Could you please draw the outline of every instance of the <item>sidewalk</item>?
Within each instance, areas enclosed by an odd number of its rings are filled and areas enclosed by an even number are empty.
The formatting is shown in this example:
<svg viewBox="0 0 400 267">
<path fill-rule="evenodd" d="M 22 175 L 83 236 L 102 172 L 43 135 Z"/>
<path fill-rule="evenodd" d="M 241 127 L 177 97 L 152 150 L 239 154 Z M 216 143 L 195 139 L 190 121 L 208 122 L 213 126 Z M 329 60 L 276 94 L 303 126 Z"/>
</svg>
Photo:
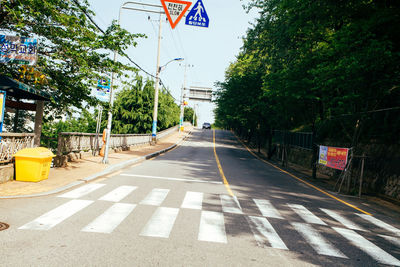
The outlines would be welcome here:
<svg viewBox="0 0 400 267">
<path fill-rule="evenodd" d="M 102 164 L 102 157 L 99 156 L 80 159 L 75 162 L 69 162 L 68 167 L 62 168 L 51 168 L 49 178 L 45 180 L 36 183 L 32 182 L 10 181 L 0 185 L 0 198 L 6 198 L 29 197 L 39 196 L 57 193 L 101 177 L 107 176 L 124 168 L 131 165 L 136 164 L 173 148 L 189 135 L 193 128 L 192 126 L 186 127 L 183 133 L 176 132 L 165 138 L 158 141 L 156 145 L 152 146 L 148 145 L 135 148 L 130 151 L 126 151 L 109 154 L 109 164 Z"/>
</svg>

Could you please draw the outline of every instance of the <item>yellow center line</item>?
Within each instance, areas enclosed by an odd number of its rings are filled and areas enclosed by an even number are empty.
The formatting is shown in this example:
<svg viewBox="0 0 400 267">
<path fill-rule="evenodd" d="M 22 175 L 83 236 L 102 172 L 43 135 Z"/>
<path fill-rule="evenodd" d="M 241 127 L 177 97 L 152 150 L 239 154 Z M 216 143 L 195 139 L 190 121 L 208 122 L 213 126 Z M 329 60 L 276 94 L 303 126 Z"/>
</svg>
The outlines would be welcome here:
<svg viewBox="0 0 400 267">
<path fill-rule="evenodd" d="M 220 163 L 219 158 L 216 152 L 215 132 L 215 131 L 213 128 L 213 141 L 214 153 L 216 160 L 218 168 L 224 184 L 226 188 L 227 192 L 228 190 L 229 195 L 233 197 L 234 195 L 226 178 L 223 171 L 222 167 Z"/>
<path fill-rule="evenodd" d="M 297 180 L 303 183 L 332 198 L 348 206 L 365 214 L 370 215 L 372 215 L 371 214 L 347 202 L 334 196 L 331 194 L 317 187 L 298 177 L 284 170 L 265 160 L 261 158 L 249 149 L 234 133 L 235 136 L 239 141 L 247 150 L 247 151 L 255 157 L 263 162 L 268 164 L 273 167 L 288 175 Z"/>
</svg>

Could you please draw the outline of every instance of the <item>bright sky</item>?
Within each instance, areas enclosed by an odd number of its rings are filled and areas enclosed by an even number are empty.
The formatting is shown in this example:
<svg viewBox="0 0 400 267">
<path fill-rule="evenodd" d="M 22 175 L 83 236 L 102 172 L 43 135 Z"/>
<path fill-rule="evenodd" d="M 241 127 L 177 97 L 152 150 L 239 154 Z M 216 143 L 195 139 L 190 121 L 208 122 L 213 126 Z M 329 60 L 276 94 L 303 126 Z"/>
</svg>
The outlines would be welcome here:
<svg viewBox="0 0 400 267">
<path fill-rule="evenodd" d="M 166 20 L 167 16 L 163 15 L 161 50 L 160 55 L 160 66 L 175 58 L 184 58 L 184 62 L 172 62 L 162 71 L 160 76 L 164 83 L 176 99 L 180 99 L 181 91 L 184 80 L 184 64 L 192 65 L 187 70 L 186 87 L 194 86 L 211 87 L 215 90 L 214 84 L 218 81 L 223 81 L 226 68 L 234 61 L 242 45 L 242 38 L 245 34 L 247 29 L 257 16 L 257 12 L 253 11 L 247 14 L 242 6 L 246 1 L 234 0 L 202 0 L 210 21 L 209 28 L 205 28 L 186 25 L 184 17 L 173 30 Z M 159 14 L 128 10 L 123 9 L 121 17 L 121 26 L 132 33 L 142 33 L 146 35 L 147 39 L 137 39 L 138 45 L 129 49 L 128 54 L 133 60 L 150 73 L 155 74 L 156 70 L 157 50 L 157 41 L 159 22 Z M 95 21 L 104 29 L 111 24 L 112 19 L 117 20 L 120 6 L 127 1 L 121 0 L 88 0 L 96 14 Z M 198 104 L 198 120 L 200 125 L 204 122 L 214 122 L 214 104 L 189 101 L 189 107 Z M 161 0 L 136 0 L 136 2 L 161 5 Z M 126 5 L 143 9 L 143 5 Z M 197 0 L 190 0 L 192 4 L 191 9 Z"/>
</svg>

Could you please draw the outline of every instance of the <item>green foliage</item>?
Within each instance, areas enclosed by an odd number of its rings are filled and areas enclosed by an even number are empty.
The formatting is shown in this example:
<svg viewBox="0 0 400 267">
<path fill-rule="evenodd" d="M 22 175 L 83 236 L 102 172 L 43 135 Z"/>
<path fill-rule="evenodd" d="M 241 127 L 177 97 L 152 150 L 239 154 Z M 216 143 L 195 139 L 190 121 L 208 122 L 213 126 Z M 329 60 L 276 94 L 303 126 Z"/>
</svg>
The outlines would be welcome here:
<svg viewBox="0 0 400 267">
<path fill-rule="evenodd" d="M 183 121 L 191 122 L 191 123 L 193 122 L 193 118 L 194 112 L 193 108 L 189 107 L 184 107 L 184 117 Z M 197 119 L 196 120 L 197 122 Z M 196 123 L 195 124 L 196 126 Z"/>
<path fill-rule="evenodd" d="M 38 56 L 38 62 L 35 69 L 46 75 L 48 83 L 37 87 L 52 94 L 56 97 L 51 103 L 47 103 L 45 107 L 49 112 L 45 113 L 52 119 L 66 113 L 70 114 L 71 106 L 81 108 L 83 103 L 95 104 L 96 100 L 90 96 L 91 90 L 100 76 L 114 72 L 119 76 L 123 76 L 136 69 L 118 62 L 114 63 L 111 59 L 111 50 L 123 55 L 127 47 L 136 45 L 135 39 L 143 35 L 131 34 L 118 26 L 115 20 L 103 35 L 89 20 L 85 14 L 95 15 L 90 9 L 87 0 L 80 0 L 78 5 L 73 1 L 51 0 L 19 0 L 17 1 L 2 1 L 0 9 L 0 29 L 7 34 L 26 37 L 37 38 L 39 43 Z M 0 72 L 14 78 L 18 78 L 18 65 L 8 64 L 0 64 Z M 33 82 L 28 85 L 35 86 Z"/>
<path fill-rule="evenodd" d="M 381 142 L 399 142 L 398 135 L 400 131 L 400 91 L 400 37 L 397 25 L 400 25 L 400 3 L 395 1 L 373 1 L 353 0 L 349 1 L 279 0 L 268 1 L 252 0 L 248 8 L 258 7 L 260 11 L 260 16 L 252 28 L 248 30 L 241 53 L 227 71 L 225 81 L 218 84 L 216 122 L 218 126 L 248 133 L 257 129 L 285 129 L 308 128 L 318 132 L 320 140 L 330 138 L 350 146 L 356 146 L 360 142 L 369 142 L 373 140 Z"/>
<path fill-rule="evenodd" d="M 144 81 L 142 77 L 137 76 L 135 80 L 125 85 L 122 91 L 118 93 L 114 103 L 113 118 L 112 133 L 124 134 L 131 133 L 141 134 L 146 133 L 151 133 L 152 127 L 154 100 L 154 81 L 148 80 Z M 176 125 L 179 123 L 179 115 L 180 111 L 178 105 L 174 103 L 174 99 L 165 90 L 160 90 L 159 95 L 158 120 L 157 127 L 157 131 L 160 131 Z"/>
</svg>

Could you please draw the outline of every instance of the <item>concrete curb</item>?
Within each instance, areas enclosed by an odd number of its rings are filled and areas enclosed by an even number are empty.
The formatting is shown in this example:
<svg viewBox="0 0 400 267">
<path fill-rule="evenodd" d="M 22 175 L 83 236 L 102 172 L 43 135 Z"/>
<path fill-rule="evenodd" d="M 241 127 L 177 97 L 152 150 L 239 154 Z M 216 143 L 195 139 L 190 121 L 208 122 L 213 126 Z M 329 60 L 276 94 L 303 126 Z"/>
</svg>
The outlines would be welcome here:
<svg viewBox="0 0 400 267">
<path fill-rule="evenodd" d="M 178 146 L 191 135 L 192 131 L 189 132 L 189 133 L 176 143 L 169 147 L 138 158 L 133 159 L 129 160 L 109 166 L 104 170 L 100 172 L 78 180 L 61 187 L 45 192 L 33 194 L 26 195 L 4 196 L 0 196 L 0 199 L 7 199 L 28 198 L 46 196 L 62 192 L 84 184 L 88 183 L 101 177 L 112 173 L 125 168 L 131 165 L 143 162 L 144 161 L 156 157 L 173 149 Z"/>
</svg>

